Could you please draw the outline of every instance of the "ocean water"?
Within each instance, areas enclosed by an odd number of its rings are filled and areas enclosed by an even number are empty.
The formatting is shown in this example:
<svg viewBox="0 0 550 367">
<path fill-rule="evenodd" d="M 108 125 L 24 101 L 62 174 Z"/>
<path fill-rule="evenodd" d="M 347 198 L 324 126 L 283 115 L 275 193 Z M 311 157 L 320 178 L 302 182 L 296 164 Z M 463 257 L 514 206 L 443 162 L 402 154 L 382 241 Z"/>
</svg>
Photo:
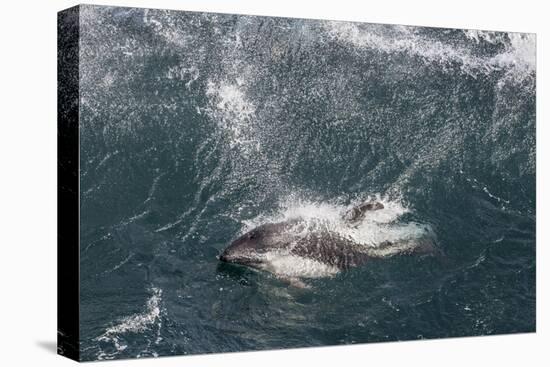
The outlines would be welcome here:
<svg viewBox="0 0 550 367">
<path fill-rule="evenodd" d="M 81 352 L 84 360 L 210 353 L 527 332 L 535 330 L 535 35 L 525 34 L 123 8 L 81 6 L 80 77 Z M 258 225 L 299 216 L 339 228 L 342 212 L 370 197 L 383 201 L 385 208 L 366 217 L 349 235 L 367 245 L 429 233 L 435 240 L 441 256 L 392 256 L 350 270 L 307 279 L 307 289 L 294 287 L 268 273 L 222 263 L 215 257 L 235 238 Z"/>
</svg>

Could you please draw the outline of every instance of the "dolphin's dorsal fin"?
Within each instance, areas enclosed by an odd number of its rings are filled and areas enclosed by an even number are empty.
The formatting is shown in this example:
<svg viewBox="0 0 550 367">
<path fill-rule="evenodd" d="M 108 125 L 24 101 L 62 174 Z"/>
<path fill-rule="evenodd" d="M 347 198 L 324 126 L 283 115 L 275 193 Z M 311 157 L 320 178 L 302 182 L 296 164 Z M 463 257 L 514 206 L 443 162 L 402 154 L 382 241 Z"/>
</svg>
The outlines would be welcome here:
<svg viewBox="0 0 550 367">
<path fill-rule="evenodd" d="M 347 211 L 344 215 L 344 219 L 350 222 L 356 222 L 364 218 L 366 212 L 371 211 L 379 210 L 384 208 L 384 205 L 378 201 L 372 200 L 360 204 L 354 207 Z"/>
</svg>

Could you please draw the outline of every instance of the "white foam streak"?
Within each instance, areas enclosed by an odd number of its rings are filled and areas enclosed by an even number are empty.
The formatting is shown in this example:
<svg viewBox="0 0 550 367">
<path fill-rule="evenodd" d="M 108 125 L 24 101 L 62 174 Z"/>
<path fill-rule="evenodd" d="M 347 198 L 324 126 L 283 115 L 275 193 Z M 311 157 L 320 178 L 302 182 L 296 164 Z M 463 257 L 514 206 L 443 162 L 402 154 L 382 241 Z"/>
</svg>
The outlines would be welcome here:
<svg viewBox="0 0 550 367">
<path fill-rule="evenodd" d="M 152 295 L 147 301 L 146 308 L 144 312 L 129 316 L 124 318 L 117 324 L 107 328 L 103 334 L 96 338 L 96 340 L 113 344 L 116 350 L 114 353 L 108 353 L 101 351 L 98 356 L 98 359 L 112 359 L 118 353 L 124 350 L 129 346 L 121 340 L 121 335 L 128 333 L 139 333 L 147 330 L 156 325 L 160 329 L 161 302 L 162 298 L 162 289 L 151 287 Z"/>
<path fill-rule="evenodd" d="M 147 302 L 147 308 L 145 312 L 124 318 L 121 323 L 107 329 L 104 335 L 125 333 L 130 332 L 136 333 L 146 330 L 149 326 L 154 324 L 160 314 L 160 303 L 162 291 L 159 289 L 153 288 L 154 294 Z"/>
<path fill-rule="evenodd" d="M 237 79 L 234 84 L 224 81 L 217 83 L 210 80 L 207 85 L 207 95 L 211 100 L 211 114 L 217 122 L 222 131 L 229 135 L 229 144 L 232 149 L 238 149 L 242 154 L 247 155 L 259 150 L 259 142 L 250 133 L 252 122 L 255 112 L 255 107 L 252 102 L 247 99 L 242 79 Z"/>
<path fill-rule="evenodd" d="M 474 55 L 467 47 L 448 44 L 428 38 L 415 32 L 414 27 L 397 26 L 392 28 L 391 32 L 386 28 L 370 24 L 368 28 L 360 24 L 345 22 L 326 22 L 326 30 L 332 38 L 359 48 L 367 48 L 386 53 L 393 53 L 404 52 L 410 55 L 420 57 L 428 63 L 438 63 L 444 66 L 455 64 L 460 65 L 463 71 L 469 74 L 473 74 L 477 72 L 488 73 L 498 70 L 511 70 L 517 74 L 517 78 L 522 79 L 528 74 L 535 71 L 535 34 L 527 34 L 465 30 L 466 37 L 475 43 L 486 42 L 493 44 L 501 43 L 505 45 L 505 51 L 493 57 L 483 57 Z"/>
</svg>

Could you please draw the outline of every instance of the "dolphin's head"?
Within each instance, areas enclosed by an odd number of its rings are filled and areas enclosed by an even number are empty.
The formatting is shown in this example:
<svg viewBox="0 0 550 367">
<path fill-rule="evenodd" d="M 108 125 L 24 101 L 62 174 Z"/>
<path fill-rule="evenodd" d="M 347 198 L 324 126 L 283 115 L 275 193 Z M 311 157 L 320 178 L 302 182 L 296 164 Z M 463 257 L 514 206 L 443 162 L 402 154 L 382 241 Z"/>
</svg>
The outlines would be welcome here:
<svg viewBox="0 0 550 367">
<path fill-rule="evenodd" d="M 271 223 L 259 226 L 235 239 L 219 256 L 218 259 L 224 262 L 244 265 L 256 268 L 262 268 L 262 264 L 266 261 L 266 255 L 270 252 L 279 250 L 289 240 L 287 231 L 290 223 Z"/>
<path fill-rule="evenodd" d="M 229 263 L 232 263 L 256 267 L 260 265 L 267 250 L 269 239 L 267 238 L 269 235 L 266 231 L 261 228 L 256 228 L 235 239 L 219 256 L 219 260 Z"/>
</svg>

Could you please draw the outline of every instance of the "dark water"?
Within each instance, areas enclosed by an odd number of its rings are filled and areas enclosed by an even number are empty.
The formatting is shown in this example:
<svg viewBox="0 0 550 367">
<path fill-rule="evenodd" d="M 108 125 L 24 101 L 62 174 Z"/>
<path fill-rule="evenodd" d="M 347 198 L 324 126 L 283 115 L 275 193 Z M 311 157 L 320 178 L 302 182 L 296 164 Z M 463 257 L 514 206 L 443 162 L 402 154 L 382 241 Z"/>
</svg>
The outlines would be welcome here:
<svg viewBox="0 0 550 367">
<path fill-rule="evenodd" d="M 83 6 L 81 26 L 81 345 L 84 360 L 267 349 L 535 331 L 535 94 L 534 35 L 272 18 Z M 301 213 L 329 218 L 352 203 L 376 194 L 386 203 L 391 221 L 374 227 L 379 238 L 404 233 L 421 226 L 435 233 L 442 257 L 396 256 L 332 276 L 306 280 L 310 289 L 293 288 L 270 274 L 218 263 L 216 256 L 234 237 L 256 224 Z"/>
</svg>

